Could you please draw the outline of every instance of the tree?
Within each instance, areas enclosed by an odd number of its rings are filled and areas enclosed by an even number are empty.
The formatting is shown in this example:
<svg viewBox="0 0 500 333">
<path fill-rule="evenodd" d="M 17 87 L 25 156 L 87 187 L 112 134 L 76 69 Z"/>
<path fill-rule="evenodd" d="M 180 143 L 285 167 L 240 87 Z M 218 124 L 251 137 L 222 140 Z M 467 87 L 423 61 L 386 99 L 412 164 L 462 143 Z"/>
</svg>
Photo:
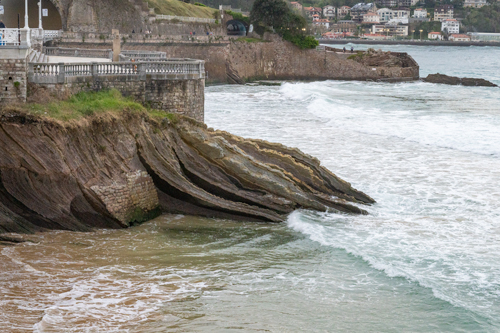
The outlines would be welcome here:
<svg viewBox="0 0 500 333">
<path fill-rule="evenodd" d="M 282 0 L 256 0 L 252 7 L 250 18 L 252 22 L 265 24 L 265 26 L 274 27 L 279 27 L 283 26 L 287 16 L 291 12 L 286 2 Z"/>
</svg>

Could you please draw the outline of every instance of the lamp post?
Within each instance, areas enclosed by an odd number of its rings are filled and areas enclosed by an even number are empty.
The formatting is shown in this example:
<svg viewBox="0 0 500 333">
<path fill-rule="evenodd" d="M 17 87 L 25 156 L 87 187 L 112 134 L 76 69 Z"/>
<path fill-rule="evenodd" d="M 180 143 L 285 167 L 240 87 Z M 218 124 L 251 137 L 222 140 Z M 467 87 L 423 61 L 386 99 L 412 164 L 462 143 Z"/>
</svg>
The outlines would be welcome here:
<svg viewBox="0 0 500 333">
<path fill-rule="evenodd" d="M 42 0 L 39 0 L 38 4 L 39 8 L 39 28 L 40 30 L 43 29 L 42 26 Z"/>
<path fill-rule="evenodd" d="M 28 0 L 25 0 L 25 25 L 24 29 L 29 29 L 28 20 Z"/>
<path fill-rule="evenodd" d="M 418 30 L 420 31 L 420 41 L 422 41 L 422 34 L 423 30 L 422 29 Z"/>
<path fill-rule="evenodd" d="M 412 40 L 414 40 L 414 34 L 415 30 L 413 28 L 412 33 Z"/>
</svg>

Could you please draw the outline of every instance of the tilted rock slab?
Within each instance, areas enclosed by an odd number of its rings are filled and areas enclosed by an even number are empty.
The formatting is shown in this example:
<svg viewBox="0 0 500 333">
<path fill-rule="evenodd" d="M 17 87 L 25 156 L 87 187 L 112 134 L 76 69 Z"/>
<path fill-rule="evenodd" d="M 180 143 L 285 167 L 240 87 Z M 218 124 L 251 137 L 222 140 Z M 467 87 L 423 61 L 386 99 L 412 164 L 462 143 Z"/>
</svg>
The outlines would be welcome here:
<svg viewBox="0 0 500 333">
<path fill-rule="evenodd" d="M 143 114 L 123 113 L 93 117 L 71 122 L 62 122 L 4 110 L 0 115 L 0 233 L 11 232 L 29 233 L 49 229 L 85 231 L 94 228 L 121 228 L 150 219 L 162 212 L 187 214 L 250 221 L 283 221 L 289 213 L 298 208 L 326 211 L 330 209 L 347 213 L 363 214 L 367 212 L 348 202 L 369 204 L 375 201 L 320 165 L 318 160 L 295 149 L 260 140 L 249 140 L 220 131 L 215 131 L 189 118 L 179 117 L 171 121 L 166 118 L 161 122 Z"/>
<path fill-rule="evenodd" d="M 484 79 L 478 78 L 463 78 L 451 76 L 446 75 L 437 73 L 438 74 L 430 74 L 425 78 L 421 79 L 425 82 L 452 85 L 475 86 L 498 87 L 498 85 Z"/>
</svg>

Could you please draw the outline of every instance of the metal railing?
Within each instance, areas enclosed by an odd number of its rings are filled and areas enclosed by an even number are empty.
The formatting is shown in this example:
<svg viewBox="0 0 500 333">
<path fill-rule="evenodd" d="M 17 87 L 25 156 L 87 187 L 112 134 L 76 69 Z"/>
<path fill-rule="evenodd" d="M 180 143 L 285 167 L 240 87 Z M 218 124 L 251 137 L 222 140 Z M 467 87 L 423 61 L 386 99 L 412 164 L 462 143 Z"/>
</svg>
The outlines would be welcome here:
<svg viewBox="0 0 500 333">
<path fill-rule="evenodd" d="M 43 47 L 43 53 L 49 56 L 61 56 L 74 57 L 97 58 L 101 58 L 112 59 L 112 50 L 106 49 L 90 49 L 70 48 L 48 47 Z"/>
<path fill-rule="evenodd" d="M 215 19 L 206 18 L 190 17 L 179 16 L 165 15 L 156 15 L 156 20 L 177 20 L 183 22 L 188 22 L 207 23 L 215 23 Z"/>
<path fill-rule="evenodd" d="M 28 76 L 29 82 L 36 83 L 65 83 L 66 78 L 73 77 L 106 76 L 135 76 L 139 79 L 146 79 L 146 75 L 152 75 L 158 79 L 170 79 L 174 80 L 191 79 L 199 79 L 204 78 L 205 72 L 204 65 L 204 61 L 200 60 L 186 59 L 174 59 L 170 61 L 150 62 L 124 62 L 102 63 L 71 63 L 67 64 L 61 63 L 57 64 L 37 63 L 29 63 L 29 69 Z"/>
</svg>

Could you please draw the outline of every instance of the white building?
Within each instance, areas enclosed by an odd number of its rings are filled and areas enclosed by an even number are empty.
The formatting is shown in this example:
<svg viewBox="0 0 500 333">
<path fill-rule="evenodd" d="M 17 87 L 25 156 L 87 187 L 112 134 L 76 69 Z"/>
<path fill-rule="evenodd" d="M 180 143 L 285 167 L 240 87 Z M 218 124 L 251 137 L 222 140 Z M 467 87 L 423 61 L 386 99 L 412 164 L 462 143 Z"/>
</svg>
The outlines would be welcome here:
<svg viewBox="0 0 500 333">
<path fill-rule="evenodd" d="M 329 20 L 327 19 L 316 19 L 318 20 L 314 20 L 312 24 L 314 25 L 312 26 L 318 26 L 325 27 L 327 29 L 329 28 L 330 24 Z"/>
<path fill-rule="evenodd" d="M 428 35 L 428 39 L 433 40 L 442 40 L 442 36 L 441 32 L 429 32 Z"/>
<path fill-rule="evenodd" d="M 484 33 L 473 32 L 467 34 L 471 37 L 471 41 L 484 41 L 486 42 L 491 41 L 500 42 L 500 33 Z"/>
<path fill-rule="evenodd" d="M 451 34 L 448 39 L 451 41 L 470 41 L 471 39 L 469 35 L 465 34 Z"/>
<path fill-rule="evenodd" d="M 424 8 L 418 8 L 414 10 L 413 18 L 427 18 L 427 10 Z"/>
<path fill-rule="evenodd" d="M 391 9 L 387 8 L 382 8 L 376 11 L 379 17 L 379 22 L 381 23 L 385 23 L 392 19 L 393 17 L 393 12 Z"/>
<path fill-rule="evenodd" d="M 391 25 L 385 24 L 387 25 L 373 25 L 372 28 L 372 34 L 379 34 L 387 36 L 408 36 L 408 26 L 402 25 Z"/>
<path fill-rule="evenodd" d="M 410 9 L 408 8 L 397 8 L 393 10 L 393 18 L 400 18 L 404 17 L 409 18 L 410 16 Z"/>
<path fill-rule="evenodd" d="M 323 16 L 327 18 L 334 19 L 336 16 L 336 9 L 335 7 L 331 5 L 326 5 L 328 6 L 323 7 Z"/>
<path fill-rule="evenodd" d="M 488 4 L 486 0 L 464 0 L 463 8 L 464 7 L 469 7 L 480 8 Z"/>
<path fill-rule="evenodd" d="M 399 18 L 394 18 L 388 21 L 387 24 L 392 25 L 404 24 L 408 24 L 409 22 L 409 18 L 407 17 L 403 17 Z"/>
<path fill-rule="evenodd" d="M 441 26 L 441 31 L 447 31 L 448 34 L 458 34 L 459 32 L 459 22 L 455 19 L 445 19 L 447 20 L 443 20 Z"/>
<path fill-rule="evenodd" d="M 372 13 L 368 12 L 370 13 L 363 14 L 363 19 L 362 23 L 367 24 L 376 24 L 380 23 L 380 19 L 378 14 L 376 13 Z"/>
</svg>

